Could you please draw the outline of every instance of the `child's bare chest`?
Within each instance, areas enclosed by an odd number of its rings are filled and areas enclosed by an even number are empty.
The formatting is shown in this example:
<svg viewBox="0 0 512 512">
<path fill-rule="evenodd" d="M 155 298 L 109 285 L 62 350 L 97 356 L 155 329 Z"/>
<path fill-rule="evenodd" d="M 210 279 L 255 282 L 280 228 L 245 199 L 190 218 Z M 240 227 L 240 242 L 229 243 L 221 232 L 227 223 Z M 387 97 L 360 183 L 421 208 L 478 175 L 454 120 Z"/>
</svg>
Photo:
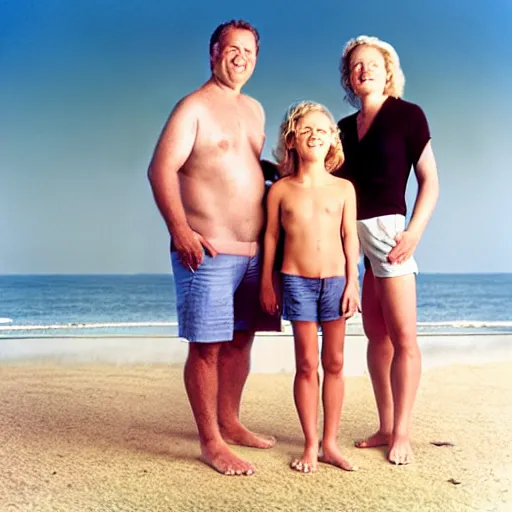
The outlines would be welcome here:
<svg viewBox="0 0 512 512">
<path fill-rule="evenodd" d="M 343 204 L 339 194 L 327 187 L 321 189 L 304 191 L 296 191 L 288 196 L 282 204 L 281 212 L 283 219 L 293 220 L 297 222 L 325 221 L 325 222 L 341 220 Z"/>
</svg>

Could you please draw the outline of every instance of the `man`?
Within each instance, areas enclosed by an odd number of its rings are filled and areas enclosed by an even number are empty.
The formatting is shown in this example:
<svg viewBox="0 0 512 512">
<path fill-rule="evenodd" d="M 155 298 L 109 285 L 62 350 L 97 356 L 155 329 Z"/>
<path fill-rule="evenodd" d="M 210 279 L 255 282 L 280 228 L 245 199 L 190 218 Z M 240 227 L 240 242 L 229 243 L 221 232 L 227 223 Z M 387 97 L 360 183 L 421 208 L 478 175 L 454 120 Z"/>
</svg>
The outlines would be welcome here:
<svg viewBox="0 0 512 512">
<path fill-rule="evenodd" d="M 275 439 L 250 432 L 239 421 L 239 410 L 242 391 L 249 372 L 250 352 L 255 330 L 278 330 L 275 320 L 261 315 L 259 300 L 260 255 L 258 242 L 264 223 L 263 198 L 265 190 L 264 178 L 259 160 L 264 142 L 264 111 L 257 101 L 241 93 L 241 89 L 253 73 L 259 48 L 259 33 L 248 22 L 234 20 L 218 26 L 210 38 L 210 63 L 212 76 L 203 86 L 181 100 L 174 109 L 161 135 L 149 168 L 149 178 L 157 205 L 172 237 L 171 254 L 177 297 L 179 335 L 190 342 L 184 373 L 185 386 L 199 433 L 202 460 L 224 475 L 251 475 L 255 469 L 251 464 L 235 455 L 229 448 L 227 443 L 268 449 L 275 444 Z"/>
</svg>

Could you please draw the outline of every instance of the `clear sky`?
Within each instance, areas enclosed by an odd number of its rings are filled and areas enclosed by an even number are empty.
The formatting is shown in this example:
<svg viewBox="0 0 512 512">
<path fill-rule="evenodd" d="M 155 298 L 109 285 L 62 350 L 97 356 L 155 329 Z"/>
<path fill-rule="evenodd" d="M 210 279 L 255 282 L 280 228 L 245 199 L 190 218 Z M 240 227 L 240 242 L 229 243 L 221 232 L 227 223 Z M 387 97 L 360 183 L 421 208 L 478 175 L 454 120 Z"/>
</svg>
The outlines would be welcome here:
<svg viewBox="0 0 512 512">
<path fill-rule="evenodd" d="M 275 143 L 278 125 L 287 106 L 296 99 L 309 99 L 325 103 L 338 118 L 351 112 L 339 83 L 338 63 L 344 41 L 358 34 L 373 34 L 393 44 L 399 53 L 406 78 L 405 99 L 421 104 L 429 120 L 440 174 L 441 194 L 438 207 L 416 254 L 423 272 L 512 272 L 512 168 L 510 150 L 512 107 L 512 3 L 504 0 L 354 1 L 259 0 L 254 2 L 149 0 L 2 0 L 0 10 L 0 273 L 141 273 L 170 271 L 167 232 L 152 199 L 145 173 L 158 135 L 174 103 L 209 78 L 208 40 L 217 24 L 233 18 L 245 18 L 261 32 L 261 49 L 256 71 L 244 90 L 262 102 L 267 114 L 267 141 L 263 155 L 269 157 Z M 409 208 L 416 188 L 410 183 Z"/>
</svg>

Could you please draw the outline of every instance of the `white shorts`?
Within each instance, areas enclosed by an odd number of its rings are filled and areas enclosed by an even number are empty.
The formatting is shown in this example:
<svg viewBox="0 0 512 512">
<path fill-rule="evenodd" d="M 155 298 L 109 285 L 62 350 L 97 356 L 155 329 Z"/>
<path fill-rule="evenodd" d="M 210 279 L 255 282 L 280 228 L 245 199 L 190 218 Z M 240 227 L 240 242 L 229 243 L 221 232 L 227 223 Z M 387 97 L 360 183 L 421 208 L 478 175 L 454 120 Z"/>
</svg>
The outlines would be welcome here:
<svg viewBox="0 0 512 512">
<path fill-rule="evenodd" d="M 370 262 L 373 273 L 376 277 L 396 277 L 418 272 L 418 267 L 413 257 L 400 264 L 393 264 L 389 262 L 387 258 L 392 248 L 396 246 L 395 236 L 405 229 L 405 216 L 398 214 L 391 214 L 357 221 L 357 226 L 358 234 L 362 250 L 364 254 Z"/>
</svg>

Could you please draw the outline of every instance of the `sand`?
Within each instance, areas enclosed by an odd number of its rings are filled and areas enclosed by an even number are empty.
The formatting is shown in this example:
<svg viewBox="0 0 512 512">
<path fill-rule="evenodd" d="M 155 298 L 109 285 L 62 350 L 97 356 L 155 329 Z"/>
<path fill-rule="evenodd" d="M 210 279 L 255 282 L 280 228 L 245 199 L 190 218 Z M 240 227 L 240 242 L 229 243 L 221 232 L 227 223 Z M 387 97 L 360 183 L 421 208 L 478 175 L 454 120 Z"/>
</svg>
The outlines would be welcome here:
<svg viewBox="0 0 512 512">
<path fill-rule="evenodd" d="M 369 511 L 512 511 L 512 378 L 512 362 L 435 367 L 425 370 L 415 409 L 414 436 L 415 464 L 397 468 L 386 461 L 384 449 L 362 450 L 353 447 L 353 440 L 370 434 L 375 427 L 376 414 L 368 376 L 347 377 L 347 390 L 339 441 L 346 456 L 361 468 L 352 474 L 322 464 L 317 474 L 297 474 L 287 467 L 292 457 L 301 453 L 302 437 L 291 394 L 292 373 L 250 374 L 242 406 L 242 419 L 251 429 L 276 435 L 279 444 L 267 451 L 235 447 L 235 451 L 255 464 L 258 472 L 250 477 L 224 477 L 200 462 L 195 426 L 183 388 L 181 364 L 90 362 L 53 359 L 31 360 L 25 357 L 0 361 L 0 511 L 11 511 Z M 454 446 L 435 447 L 432 441 L 450 441 Z"/>
</svg>

